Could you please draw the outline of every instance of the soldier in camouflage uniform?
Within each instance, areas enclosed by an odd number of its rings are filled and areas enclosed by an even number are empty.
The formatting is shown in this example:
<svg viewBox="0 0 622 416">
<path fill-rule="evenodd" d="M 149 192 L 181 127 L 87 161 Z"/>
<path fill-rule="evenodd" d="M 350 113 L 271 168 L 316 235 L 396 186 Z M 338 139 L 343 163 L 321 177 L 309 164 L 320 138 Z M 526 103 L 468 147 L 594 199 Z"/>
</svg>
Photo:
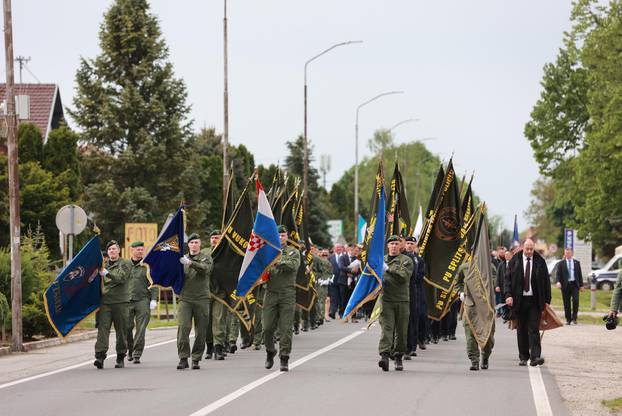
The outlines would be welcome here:
<svg viewBox="0 0 622 416">
<path fill-rule="evenodd" d="M 252 329 L 253 337 L 252 342 L 255 350 L 260 350 L 263 342 L 263 328 L 262 324 L 263 304 L 265 293 L 265 283 L 257 286 L 255 290 L 256 302 L 255 317 Z"/>
<path fill-rule="evenodd" d="M 155 309 L 158 290 L 157 288 L 148 289 L 152 284 L 147 277 L 147 268 L 142 262 L 144 255 L 144 243 L 141 241 L 136 241 L 131 244 L 131 259 L 129 285 L 130 298 L 127 336 L 128 350 L 128 361 L 132 361 L 136 364 L 140 364 L 140 361 L 145 344 L 145 334 L 150 318 L 150 310 Z M 134 326 L 136 326 L 136 334 L 134 335 Z"/>
<path fill-rule="evenodd" d="M 610 305 L 610 309 L 609 316 L 617 316 L 621 306 L 622 298 L 622 270 L 620 270 L 618 274 L 616 282 L 614 286 L 614 289 L 612 293 L 612 297 Z"/>
<path fill-rule="evenodd" d="M 107 353 L 111 326 L 114 325 L 116 336 L 116 350 L 117 354 L 115 368 L 123 368 L 127 349 L 128 308 L 130 297 L 129 289 L 130 267 L 131 263 L 127 260 L 120 258 L 120 246 L 114 239 L 106 244 L 108 258 L 100 272 L 103 283 L 102 297 L 99 312 L 98 332 L 95 347 L 95 358 L 94 365 L 99 369 L 103 369 L 104 363 Z"/>
<path fill-rule="evenodd" d="M 199 363 L 205 348 L 205 338 L 206 322 L 208 315 L 209 281 L 213 264 L 211 258 L 200 252 L 201 241 L 198 234 L 194 233 L 188 237 L 189 254 L 179 259 L 184 266 L 184 283 L 179 297 L 177 342 L 178 354 L 180 361 L 176 369 L 182 370 L 188 368 L 188 357 L 192 355 L 192 369 L 200 369 Z M 191 353 L 190 348 L 189 336 L 194 319 L 195 338 Z"/>
<path fill-rule="evenodd" d="M 226 344 L 226 333 L 227 327 L 226 316 L 226 308 L 222 303 L 215 299 L 215 295 L 220 291 L 213 279 L 211 279 L 208 287 L 210 294 L 207 302 L 208 312 L 208 317 L 206 323 L 206 359 L 211 359 L 213 354 L 216 360 L 224 360 L 226 354 L 224 348 Z M 220 230 L 213 230 L 210 235 L 210 247 L 203 251 L 211 260 L 213 250 L 218 243 L 221 237 Z"/>
<path fill-rule="evenodd" d="M 378 364 L 384 372 L 389 370 L 389 356 L 393 351 L 395 360 L 395 371 L 403 371 L 402 359 L 407 347 L 407 335 L 409 315 L 409 284 L 414 265 L 410 258 L 400 253 L 400 236 L 392 235 L 387 239 L 388 253 L 385 257 L 385 261 L 383 278 L 384 282 L 382 297 L 382 311 L 380 317 L 382 333 L 379 343 L 379 351 L 381 358 Z"/>
<path fill-rule="evenodd" d="M 282 249 L 281 259 L 269 271 L 270 275 L 266 287 L 263 305 L 263 315 L 262 320 L 264 332 L 264 339 L 267 355 L 265 365 L 266 370 L 272 368 L 276 350 L 274 343 L 274 333 L 278 327 L 280 339 L 279 343 L 280 371 L 288 371 L 288 362 L 292 344 L 292 328 L 296 303 L 296 293 L 295 288 L 296 276 L 300 263 L 300 252 L 287 244 L 288 233 L 286 227 L 282 225 L 278 228 Z"/>
</svg>

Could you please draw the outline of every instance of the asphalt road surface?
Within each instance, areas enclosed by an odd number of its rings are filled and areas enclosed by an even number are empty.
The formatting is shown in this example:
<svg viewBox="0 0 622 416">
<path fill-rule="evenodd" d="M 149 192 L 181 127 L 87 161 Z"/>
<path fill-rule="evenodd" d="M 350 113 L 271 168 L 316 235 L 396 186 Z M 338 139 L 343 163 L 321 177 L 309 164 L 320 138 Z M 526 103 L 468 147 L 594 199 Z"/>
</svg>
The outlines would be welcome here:
<svg viewBox="0 0 622 416">
<path fill-rule="evenodd" d="M 288 374 L 262 368 L 266 351 L 240 350 L 223 361 L 202 360 L 200 370 L 176 370 L 177 360 L 174 328 L 148 332 L 147 346 L 140 365 L 126 364 L 126 369 L 114 369 L 114 356 L 107 357 L 104 370 L 97 370 L 92 364 L 93 340 L 0 358 L 0 414 L 4 416 L 23 415 L 111 415 L 166 416 L 177 415 L 316 415 L 472 415 L 543 416 L 568 414 L 553 378 L 545 367 L 518 367 L 515 334 L 497 323 L 496 343 L 488 370 L 469 371 L 462 324 L 458 325 L 458 340 L 431 345 L 411 361 L 405 361 L 405 370 L 384 372 L 377 366 L 379 329 L 362 330 L 362 324 L 331 322 L 315 330 L 295 336 Z M 546 358 L 546 339 L 542 353 Z"/>
</svg>

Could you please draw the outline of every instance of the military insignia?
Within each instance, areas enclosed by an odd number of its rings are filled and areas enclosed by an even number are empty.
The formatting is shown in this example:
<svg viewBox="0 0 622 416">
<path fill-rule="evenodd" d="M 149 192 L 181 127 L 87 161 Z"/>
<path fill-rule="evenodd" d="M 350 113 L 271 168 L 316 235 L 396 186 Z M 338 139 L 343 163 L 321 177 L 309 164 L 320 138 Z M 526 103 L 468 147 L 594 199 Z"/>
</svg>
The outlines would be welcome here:
<svg viewBox="0 0 622 416">
<path fill-rule="evenodd" d="M 167 251 L 180 252 L 179 246 L 179 242 L 176 234 L 168 239 L 156 245 L 153 250 L 156 251 Z"/>
<path fill-rule="evenodd" d="M 73 270 L 66 275 L 63 279 L 63 281 L 68 282 L 69 282 L 75 279 L 79 279 L 84 276 L 85 272 L 85 269 L 81 266 L 79 266 Z"/>
<path fill-rule="evenodd" d="M 443 207 L 438 213 L 438 219 L 435 225 L 435 232 L 438 238 L 444 241 L 454 241 L 458 239 L 459 235 L 460 228 L 458 222 L 456 218 L 457 216 L 455 207 Z"/>
</svg>

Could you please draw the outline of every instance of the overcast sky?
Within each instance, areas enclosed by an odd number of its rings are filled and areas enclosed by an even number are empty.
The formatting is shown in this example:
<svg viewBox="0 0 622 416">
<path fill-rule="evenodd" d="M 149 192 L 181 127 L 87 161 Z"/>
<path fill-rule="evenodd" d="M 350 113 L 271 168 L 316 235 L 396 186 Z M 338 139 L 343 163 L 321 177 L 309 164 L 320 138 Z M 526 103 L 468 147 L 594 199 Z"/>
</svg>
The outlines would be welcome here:
<svg viewBox="0 0 622 416">
<path fill-rule="evenodd" d="M 404 119 L 417 118 L 421 121 L 404 125 L 394 130 L 398 143 L 425 137 L 437 138 L 425 142 L 430 150 L 446 160 L 453 151 L 457 174 L 475 171 L 474 189 L 488 204 L 492 213 L 502 215 L 508 228 L 518 213 L 521 231 L 526 225 L 522 215 L 529 203 L 531 186 L 539 173 L 529 145 L 522 130 L 539 95 L 543 64 L 554 60 L 565 30 L 569 29 L 570 0 L 475 1 L 362 0 L 229 0 L 230 139 L 233 144 L 243 143 L 254 153 L 256 163 L 270 164 L 285 159 L 285 142 L 303 132 L 303 62 L 337 42 L 362 39 L 364 44 L 341 47 L 313 62 L 309 68 L 309 135 L 319 167 L 319 154 L 331 155 L 332 169 L 327 176 L 328 188 L 354 163 L 355 109 L 361 103 L 386 90 L 404 90 L 405 94 L 385 97 L 360 110 L 360 157 L 370 155 L 366 143 L 376 128 L 389 127 Z M 14 54 L 33 57 L 27 66 L 41 82 L 59 84 L 64 106 L 72 106 L 74 79 L 80 56 L 92 58 L 99 54 L 98 30 L 110 0 L 13 1 Z M 176 75 L 186 81 L 195 128 L 207 126 L 223 131 L 222 0 L 154 0 L 149 3 L 158 18 L 169 49 Z M 37 82 L 24 71 L 23 82 Z"/>
</svg>

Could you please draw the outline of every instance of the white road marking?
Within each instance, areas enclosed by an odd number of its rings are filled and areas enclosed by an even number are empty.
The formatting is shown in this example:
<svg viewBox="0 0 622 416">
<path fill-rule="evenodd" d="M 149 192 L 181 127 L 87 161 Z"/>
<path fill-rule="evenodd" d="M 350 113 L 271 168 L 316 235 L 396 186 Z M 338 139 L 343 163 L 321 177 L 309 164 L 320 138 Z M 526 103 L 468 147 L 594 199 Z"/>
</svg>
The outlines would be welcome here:
<svg viewBox="0 0 622 416">
<path fill-rule="evenodd" d="M 533 367 L 529 366 L 529 376 L 537 416 L 553 416 L 553 414 L 541 373 L 540 367 Z"/>
<path fill-rule="evenodd" d="M 17 385 L 49 376 L 68 371 L 87 365 L 92 365 L 93 360 L 89 360 L 84 362 L 55 370 L 40 374 L 20 379 L 0 385 L 0 390 Z M 145 349 L 153 348 L 171 343 L 176 341 L 176 339 L 169 340 L 146 346 L 145 345 Z M 107 358 L 112 358 L 116 357 L 116 354 L 112 354 L 107 356 Z"/>
<path fill-rule="evenodd" d="M 245 394 L 275 378 L 287 373 L 276 370 L 265 376 L 252 382 L 229 394 L 213 402 L 201 409 L 191 414 L 190 416 L 202 416 L 207 415 L 222 407 Z M 361 329 L 325 347 L 307 355 L 292 363 L 288 368 L 293 369 L 313 359 L 346 343 L 367 331 L 365 329 Z"/>
</svg>

